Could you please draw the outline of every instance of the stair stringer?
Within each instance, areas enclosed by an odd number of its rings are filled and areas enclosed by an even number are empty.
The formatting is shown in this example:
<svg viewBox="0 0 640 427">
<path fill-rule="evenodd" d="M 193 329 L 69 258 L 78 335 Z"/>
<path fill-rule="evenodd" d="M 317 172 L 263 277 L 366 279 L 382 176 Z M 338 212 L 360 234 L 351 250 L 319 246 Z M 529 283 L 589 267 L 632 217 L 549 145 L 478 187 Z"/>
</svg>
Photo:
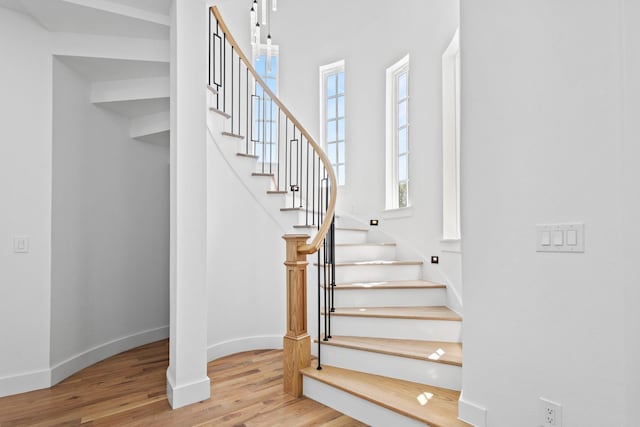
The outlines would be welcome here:
<svg viewBox="0 0 640 427">
<path fill-rule="evenodd" d="M 237 180 L 247 192 L 249 192 L 255 201 L 273 221 L 281 231 L 283 235 L 295 232 L 293 226 L 299 222 L 297 212 L 291 213 L 279 211 L 285 206 L 286 195 L 269 195 L 266 191 L 273 190 L 273 184 L 271 178 L 251 175 L 255 170 L 256 161 L 254 159 L 237 155 L 237 141 L 232 137 L 223 135 L 226 118 L 210 111 L 207 126 L 207 144 L 216 149 L 232 172 Z"/>
</svg>

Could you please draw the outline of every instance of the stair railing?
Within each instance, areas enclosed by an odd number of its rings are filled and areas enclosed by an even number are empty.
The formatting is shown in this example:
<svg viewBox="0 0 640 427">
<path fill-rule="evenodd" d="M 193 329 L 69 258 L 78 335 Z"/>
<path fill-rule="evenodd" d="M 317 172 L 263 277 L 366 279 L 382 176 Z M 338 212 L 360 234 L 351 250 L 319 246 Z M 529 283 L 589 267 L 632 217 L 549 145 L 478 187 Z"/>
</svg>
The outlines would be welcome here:
<svg viewBox="0 0 640 427">
<path fill-rule="evenodd" d="M 337 183 L 334 171 L 328 156 L 274 93 L 274 89 L 261 78 L 228 29 L 216 6 L 212 6 L 209 15 L 209 85 L 216 106 L 211 108 L 228 117 L 229 131 L 223 133 L 237 139 L 239 154 L 256 158 L 258 167 L 254 175 L 271 176 L 273 184 L 270 193 L 286 195 L 288 209 L 298 211 L 306 227 L 317 230 L 311 242 L 307 234 L 289 234 L 282 237 L 286 240 L 287 297 L 287 332 L 284 338 L 284 391 L 295 396 L 302 396 L 302 377 L 299 371 L 310 365 L 310 337 L 307 330 L 307 255 L 318 253 L 318 369 L 321 369 L 320 341 L 330 339 L 330 314 L 333 310 L 333 288 L 335 284 L 335 224 L 334 217 L 337 192 Z M 321 334 L 321 316 L 324 316 L 324 338 Z"/>
</svg>

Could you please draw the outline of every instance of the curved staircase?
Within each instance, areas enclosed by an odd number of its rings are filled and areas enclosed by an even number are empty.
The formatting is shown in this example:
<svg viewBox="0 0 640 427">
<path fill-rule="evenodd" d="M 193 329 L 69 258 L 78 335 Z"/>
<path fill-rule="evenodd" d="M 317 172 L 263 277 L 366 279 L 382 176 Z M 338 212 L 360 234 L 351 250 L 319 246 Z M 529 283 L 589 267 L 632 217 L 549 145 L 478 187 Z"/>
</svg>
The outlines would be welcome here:
<svg viewBox="0 0 640 427">
<path fill-rule="evenodd" d="M 406 426 L 425 425 L 447 427 L 468 426 L 457 418 L 461 383 L 462 352 L 460 315 L 445 306 L 447 286 L 424 280 L 423 261 L 397 259 L 395 242 L 382 243 L 369 241 L 369 229 L 352 220 L 336 216 L 334 230 L 326 239 L 335 244 L 335 256 L 319 255 L 317 261 L 308 265 L 305 277 L 311 277 L 302 300 L 298 291 L 288 295 L 289 315 L 305 312 L 294 304 L 306 299 L 306 311 L 309 315 L 303 322 L 295 339 L 299 345 L 308 339 L 307 328 L 317 343 L 310 348 L 317 358 L 311 365 L 304 363 L 300 372 L 303 376 L 302 394 L 373 426 Z M 281 182 L 283 175 L 266 164 L 249 146 L 256 141 L 240 132 L 250 132 L 249 119 L 233 116 L 233 107 L 220 107 L 220 89 L 209 85 L 209 124 L 210 139 L 242 184 L 285 231 L 314 235 L 321 232 L 322 217 L 309 202 Z M 316 284 L 314 278 L 328 271 L 333 280 Z M 286 265 L 304 266 L 305 255 L 292 264 L 288 257 Z M 300 317 L 289 317 L 288 329 L 294 328 Z M 219 87 L 234 95 L 233 82 L 228 90 L 223 80 Z M 212 12 L 225 31 L 227 30 L 214 7 Z M 254 94 L 246 94 L 241 87 L 237 92 L 240 98 Z M 285 360 L 285 391 L 287 387 L 288 366 Z M 236 45 L 231 43 L 239 56 L 248 63 Z M 317 299 L 329 303 L 332 307 L 321 307 Z M 224 39 L 234 42 L 233 38 L 225 32 Z M 278 145 L 278 157 L 282 157 L 283 149 Z M 285 338 L 285 359 L 287 350 L 288 334 Z M 317 321 L 327 326 L 319 329 Z"/>
<path fill-rule="evenodd" d="M 463 426 L 468 425 L 457 419 L 459 393 L 461 386 L 462 346 L 460 342 L 462 317 L 446 307 L 446 285 L 423 280 L 422 261 L 396 259 L 396 243 L 368 242 L 368 228 L 346 224 L 338 217 L 336 231 L 336 256 L 335 311 L 331 313 L 331 339 L 320 338 L 322 370 L 315 364 L 303 370 L 305 395 L 370 425 L 389 426 L 429 425 L 434 426 Z"/>
</svg>

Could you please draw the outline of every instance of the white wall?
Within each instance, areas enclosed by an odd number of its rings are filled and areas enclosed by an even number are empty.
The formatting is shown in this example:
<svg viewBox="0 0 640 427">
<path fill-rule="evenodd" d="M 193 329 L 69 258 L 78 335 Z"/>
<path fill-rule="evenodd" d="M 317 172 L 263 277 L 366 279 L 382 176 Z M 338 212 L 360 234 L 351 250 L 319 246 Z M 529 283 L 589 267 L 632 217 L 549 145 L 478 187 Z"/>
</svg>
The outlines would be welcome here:
<svg viewBox="0 0 640 427">
<path fill-rule="evenodd" d="M 432 1 L 406 0 L 399 2 L 342 1 L 336 0 L 321 1 L 303 0 L 283 3 L 272 17 L 272 38 L 280 48 L 280 97 L 292 112 L 315 137 L 319 139 L 319 66 L 345 59 L 346 103 L 346 185 L 339 189 L 338 210 L 365 220 L 380 218 L 380 230 L 393 236 L 410 251 L 428 258 L 432 255 L 441 255 L 441 265 L 426 264 L 427 277 L 436 280 L 447 280 L 460 293 L 460 253 L 441 252 L 442 226 L 442 99 L 441 58 L 458 26 L 459 5 L 457 1 L 441 0 Z M 385 204 L 385 70 L 407 54 L 410 53 L 410 150 L 411 208 L 404 217 L 394 218 L 383 215 Z"/>
<path fill-rule="evenodd" d="M 631 283 L 638 250 L 631 236 L 638 236 L 637 157 L 638 126 L 629 122 L 623 135 L 622 117 L 638 122 L 637 53 L 630 57 L 627 70 L 634 92 L 623 87 L 621 77 L 626 68 L 622 40 L 628 41 L 628 51 L 637 51 L 638 30 L 631 25 L 638 11 L 628 19 L 626 33 L 622 32 L 621 2 L 572 0 L 561 2 L 515 2 L 507 0 L 465 1 L 462 6 L 461 46 L 463 70 L 462 129 L 463 270 L 465 314 L 463 385 L 465 399 L 487 408 L 490 427 L 539 426 L 538 397 L 543 396 L 563 404 L 564 427 L 637 426 L 637 418 L 624 419 L 638 411 L 624 406 L 637 403 L 638 369 L 638 290 Z M 586 250 L 583 254 L 535 253 L 535 223 L 584 221 Z M 635 396 L 625 401 L 625 391 Z"/>
<path fill-rule="evenodd" d="M 86 362 L 74 359 L 86 352 L 129 337 L 129 343 L 113 347 L 111 353 L 167 336 L 169 284 L 168 280 L 169 232 L 168 151 L 166 147 L 133 140 L 129 137 L 129 119 L 89 104 L 90 84 L 57 58 L 53 60 L 53 206 L 51 320 L 51 362 L 55 382 L 71 372 L 96 361 L 94 357 L 85 358 Z"/>
<path fill-rule="evenodd" d="M 636 403 L 640 401 L 640 344 L 640 311 L 637 306 L 640 301 L 640 288 L 637 284 L 637 261 L 640 257 L 640 247 L 637 243 L 640 239 L 640 227 L 637 222 L 640 217 L 640 198 L 638 192 L 639 175 L 637 162 L 640 157 L 640 145 L 637 140 L 640 133 L 640 123 L 637 119 L 640 115 L 640 29 L 637 24 L 640 19 L 640 3 L 629 0 L 622 1 L 623 30 L 625 85 L 623 89 L 624 96 L 624 129 L 623 142 L 620 154 L 622 164 L 619 169 L 621 183 L 620 190 L 621 201 L 620 210 L 622 214 L 621 231 L 625 255 L 624 259 L 623 282 L 625 286 L 624 302 L 625 322 L 625 343 L 623 347 L 626 355 L 625 365 L 627 426 L 632 426 L 640 420 L 640 406 Z"/>
<path fill-rule="evenodd" d="M 282 226 L 275 222 L 251 193 L 247 190 L 210 139 L 208 143 L 208 231 L 208 333 L 209 359 L 250 349 L 281 347 L 286 327 L 285 317 L 286 311 L 285 241 L 281 238 L 285 233 Z M 271 215 L 281 215 L 275 210 Z M 262 194 L 262 198 L 273 197 Z M 256 181 L 262 178 L 248 178 Z"/>
<path fill-rule="evenodd" d="M 47 33 L 25 16 L 0 7 L 0 49 L 3 65 L 0 70 L 0 115 L 2 124 L 0 150 L 0 260 L 0 379 L 0 396 L 48 385 L 49 349 L 49 337 L 51 214 L 51 58 L 48 54 L 50 47 Z M 31 242 L 29 254 L 13 254 L 13 239 L 14 235 L 29 235 Z"/>
</svg>

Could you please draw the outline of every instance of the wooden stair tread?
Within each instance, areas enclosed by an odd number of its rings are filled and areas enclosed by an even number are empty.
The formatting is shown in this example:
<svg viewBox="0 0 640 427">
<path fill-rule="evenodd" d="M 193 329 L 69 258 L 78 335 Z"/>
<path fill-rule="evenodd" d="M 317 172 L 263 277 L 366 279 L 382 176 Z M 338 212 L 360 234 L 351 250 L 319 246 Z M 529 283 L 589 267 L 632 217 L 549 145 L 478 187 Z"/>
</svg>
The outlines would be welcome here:
<svg viewBox="0 0 640 427">
<path fill-rule="evenodd" d="M 321 345 L 329 345 L 384 354 L 458 366 L 462 366 L 462 345 L 458 343 L 416 340 L 363 337 L 343 336 L 337 336 L 333 335 L 331 339 L 327 341 L 321 341 Z"/>
<path fill-rule="evenodd" d="M 334 312 L 330 316 L 365 317 L 388 318 L 427 320 L 461 321 L 462 319 L 459 315 L 445 306 L 411 306 L 407 307 L 336 307 Z M 324 314 L 324 309 L 321 310 Z"/>
<path fill-rule="evenodd" d="M 274 177 L 274 175 L 270 173 L 266 173 L 254 172 L 253 171 L 252 176 L 261 177 Z"/>
<path fill-rule="evenodd" d="M 218 114 L 228 119 L 232 116 L 231 115 L 225 112 L 214 107 L 210 107 L 209 110 Z"/>
<path fill-rule="evenodd" d="M 226 132 L 221 132 L 222 135 L 231 137 L 239 139 L 244 139 L 244 136 L 237 134 L 224 131 Z"/>
<path fill-rule="evenodd" d="M 349 227 L 336 227 L 336 230 L 339 231 L 353 231 L 368 232 L 369 230 L 365 228 Z"/>
<path fill-rule="evenodd" d="M 337 244 L 334 246 L 339 247 L 349 247 L 366 246 L 375 247 L 384 246 L 382 247 L 391 246 L 395 246 L 398 244 L 391 242 L 387 243 L 345 243 Z"/>
<path fill-rule="evenodd" d="M 288 191 L 284 190 L 270 190 L 266 193 L 271 195 L 274 194 L 288 194 Z"/>
<path fill-rule="evenodd" d="M 313 361 L 311 366 L 300 371 L 303 375 L 334 387 L 388 409 L 419 421 L 424 422 L 433 427 L 450 427 L 469 426 L 469 424 L 457 419 L 459 392 L 452 390 L 396 379 L 326 365 L 322 365 L 322 370 L 317 370 L 317 361 Z"/>
<path fill-rule="evenodd" d="M 443 284 L 439 284 L 423 280 L 407 280 L 405 281 L 391 281 L 371 282 L 349 283 L 344 283 L 336 284 L 334 290 L 368 289 L 443 289 L 447 287 Z"/>
<path fill-rule="evenodd" d="M 424 263 L 421 261 L 414 261 L 392 260 L 373 260 L 371 261 L 364 261 L 344 262 L 340 262 L 335 264 L 336 267 L 359 266 L 382 266 L 386 265 L 395 266 L 420 265 Z M 318 263 L 314 263 L 315 266 L 318 266 Z"/>
<path fill-rule="evenodd" d="M 215 95 L 219 94 L 218 93 L 217 88 L 215 86 L 211 85 L 207 85 L 207 89 Z"/>
<path fill-rule="evenodd" d="M 236 153 L 236 156 L 249 158 L 254 159 L 258 159 L 259 157 L 260 156 L 244 153 Z"/>
</svg>

